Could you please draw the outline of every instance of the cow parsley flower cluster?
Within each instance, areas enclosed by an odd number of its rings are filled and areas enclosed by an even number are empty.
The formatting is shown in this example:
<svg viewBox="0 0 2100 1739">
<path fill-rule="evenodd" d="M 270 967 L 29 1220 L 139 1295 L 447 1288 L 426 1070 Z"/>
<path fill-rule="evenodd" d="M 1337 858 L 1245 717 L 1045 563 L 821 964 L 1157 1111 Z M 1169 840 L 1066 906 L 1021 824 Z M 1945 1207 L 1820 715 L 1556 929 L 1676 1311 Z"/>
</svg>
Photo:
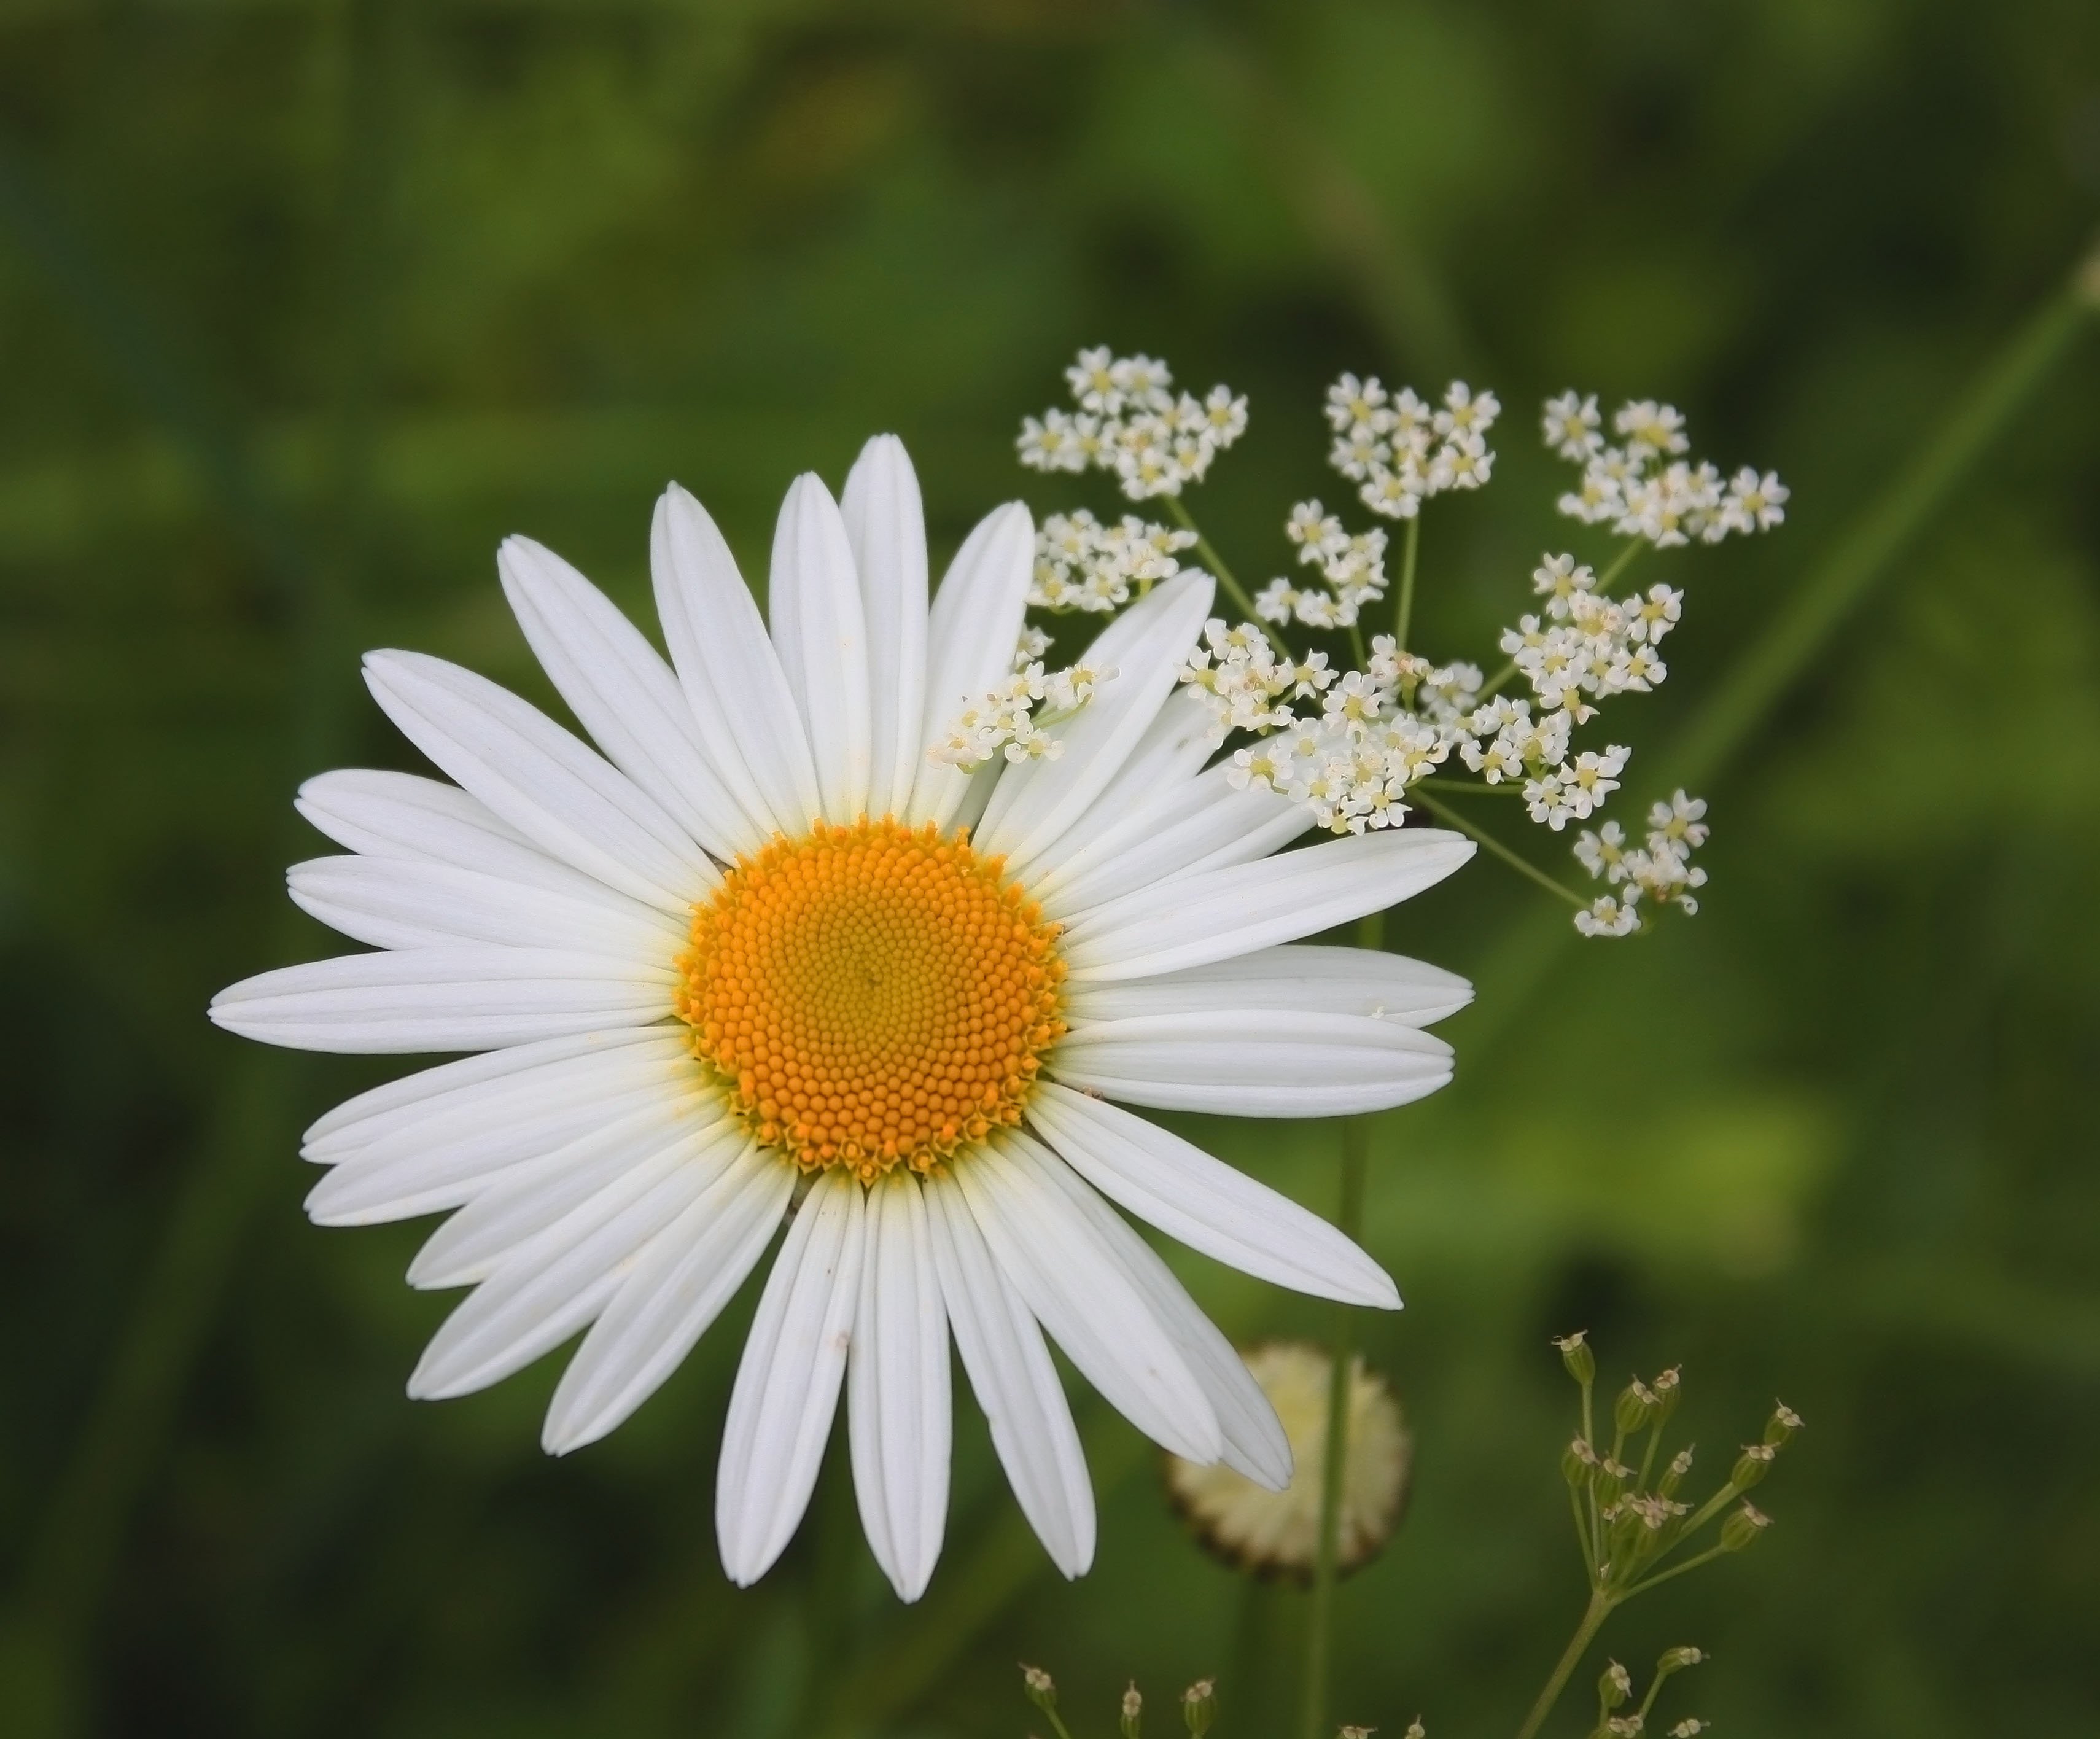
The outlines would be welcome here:
<svg viewBox="0 0 2100 1739">
<path fill-rule="evenodd" d="M 1179 554 L 1197 542 L 1196 533 L 1146 522 L 1132 514 L 1105 523 L 1086 509 L 1047 516 L 1036 535 L 1034 576 L 1027 600 L 1030 607 L 1050 611 L 1111 614 L 1131 599 L 1133 586 L 1140 596 L 1153 584 L 1180 571 Z"/>
<path fill-rule="evenodd" d="M 929 760 L 972 770 L 1001 754 L 1009 763 L 1061 757 L 1064 743 L 1051 730 L 1070 719 L 1087 703 L 1099 684 L 1115 678 L 1114 668 L 1099 669 L 1083 664 L 1049 673 L 1038 660 L 1020 668 L 1007 682 L 964 710 L 954 722 L 945 739 L 929 752 Z"/>
<path fill-rule="evenodd" d="M 1706 874 L 1691 858 L 1706 836 L 1704 802 L 1680 791 L 1654 809 L 1643 846 L 1613 820 L 1577 832 L 1577 860 L 1608 889 L 1590 900 L 1527 865 L 1440 797 L 1507 793 L 1551 833 L 1595 819 L 1625 781 L 1632 752 L 1623 744 L 1573 740 L 1616 696 L 1652 691 L 1669 676 L 1662 643 L 1683 620 L 1685 593 L 1665 580 L 1620 593 L 1613 584 L 1642 551 L 1718 541 L 1781 524 L 1788 492 L 1776 474 L 1745 466 L 1731 479 L 1689 453 L 1683 416 L 1668 404 L 1633 400 L 1615 412 L 1608 443 L 1595 396 L 1568 392 L 1544 407 L 1547 444 L 1585 469 L 1581 488 L 1562 498 L 1561 510 L 1621 540 L 1601 572 L 1572 551 L 1547 552 L 1531 575 L 1535 607 L 1499 636 L 1506 662 L 1490 676 L 1463 659 L 1438 663 L 1413 651 L 1409 637 L 1423 503 L 1441 492 L 1485 484 L 1496 457 L 1486 439 L 1502 409 L 1495 394 L 1454 382 L 1434 405 L 1410 389 L 1345 373 L 1327 392 L 1331 462 L 1373 513 L 1406 523 L 1392 633 L 1369 633 L 1367 624 L 1392 592 L 1387 529 L 1354 530 L 1316 498 L 1295 503 L 1282 529 L 1303 573 L 1242 592 L 1176 498 L 1176 530 L 1128 516 L 1111 525 L 1083 510 L 1047 517 L 1037 541 L 1036 608 L 1109 615 L 1199 549 L 1222 588 L 1252 620 L 1212 619 L 1180 673 L 1187 693 L 1211 713 L 1219 746 L 1233 736 L 1228 779 L 1304 803 L 1313 823 L 1337 835 L 1397 828 L 1423 805 L 1564 893 L 1585 936 L 1625 936 L 1665 907 L 1693 913 Z M 1220 386 L 1204 402 L 1173 395 L 1162 364 L 1088 350 L 1068 372 L 1079 410 L 1026 419 L 1019 443 L 1023 462 L 1044 470 L 1114 470 L 1131 497 L 1180 493 L 1245 426 L 1245 403 Z M 1040 737 L 1065 711 L 1031 708 L 1025 675 L 958 723 L 954 753 L 1022 757 L 1056 753 Z M 1283 643 L 1285 628 L 1343 634 L 1353 669 Z M 1162 470 L 1159 452 L 1183 454 Z"/>
<path fill-rule="evenodd" d="M 1649 400 L 1630 401 L 1614 412 L 1612 426 L 1618 444 L 1605 442 L 1595 396 L 1569 391 L 1545 404 L 1542 426 L 1546 444 L 1561 457 L 1583 466 L 1580 484 L 1559 499 L 1560 511 L 1589 524 L 1608 524 L 1619 536 L 1640 539 L 1662 549 L 1695 541 L 1718 544 L 1730 535 L 1767 531 L 1782 523 L 1789 492 L 1775 473 L 1745 466 L 1727 479 L 1710 462 L 1685 460 L 1690 445 L 1682 414 L 1671 406 Z"/>
<path fill-rule="evenodd" d="M 1144 355 L 1118 358 L 1104 346 L 1082 351 L 1065 375 L 1078 409 L 1049 408 L 1039 417 L 1026 417 L 1017 445 L 1022 464 L 1044 472 L 1083 472 L 1091 468 L 1114 472 L 1125 496 L 1134 501 L 1180 495 L 1185 484 L 1202 481 L 1215 457 L 1235 442 L 1246 426 L 1246 399 L 1220 383 L 1200 400 L 1185 391 L 1177 395 L 1167 364 Z"/>
</svg>

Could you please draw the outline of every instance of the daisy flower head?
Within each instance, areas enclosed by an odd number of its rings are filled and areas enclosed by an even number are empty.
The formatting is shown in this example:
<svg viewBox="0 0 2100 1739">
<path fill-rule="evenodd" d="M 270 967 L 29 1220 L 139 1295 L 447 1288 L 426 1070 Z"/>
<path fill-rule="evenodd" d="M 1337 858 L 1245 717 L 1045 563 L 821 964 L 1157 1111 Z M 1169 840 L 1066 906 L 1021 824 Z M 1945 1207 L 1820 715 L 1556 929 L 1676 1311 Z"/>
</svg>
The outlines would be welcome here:
<svg viewBox="0 0 2100 1739">
<path fill-rule="evenodd" d="M 592 742 L 468 669 L 409 651 L 368 655 L 371 694 L 444 779 L 350 770 L 309 780 L 298 806 L 346 852 L 293 867 L 292 898 L 368 951 L 262 973 L 219 993 L 211 1017 L 233 1033 L 300 1049 L 464 1055 L 347 1101 L 307 1131 L 305 1155 L 326 1169 L 307 1205 L 328 1226 L 447 1214 L 409 1269 L 417 1287 L 472 1289 L 433 1338 L 408 1384 L 421 1398 L 478 1391 L 580 1335 L 547 1413 L 542 1444 L 562 1454 L 604 1437 L 648 1399 L 774 1247 L 730 1396 L 717 1481 L 717 1534 L 726 1571 L 748 1585 L 776 1560 L 805 1509 L 842 1392 L 858 1505 L 872 1551 L 902 1599 L 923 1592 L 941 1549 L 948 1495 L 951 1335 L 1021 1509 L 1065 1574 L 1089 1566 L 1096 1524 L 1087 1470 L 1048 1340 L 1140 1429 L 1175 1454 L 1282 1488 L 1292 1475 L 1287 1437 L 1247 1369 L 1118 1208 L 1245 1272 L 1322 1297 L 1392 1308 L 1395 1288 L 1372 1259 L 1324 1221 L 1124 1106 L 1260 1116 L 1337 1116 L 1405 1103 L 1449 1079 L 1450 1048 L 1423 1029 L 1469 1000 L 1462 979 L 1399 956 L 1299 942 L 1448 876 L 1473 850 L 1458 835 L 1410 827 L 1282 851 L 1314 825 L 1308 810 L 1215 752 L 1215 720 L 1176 691 L 1211 610 L 1211 577 L 1177 572 L 1114 618 L 1062 681 L 1014 662 L 1038 553 L 1028 511 L 1010 503 L 975 527 L 932 597 L 918 485 L 901 443 L 871 441 L 837 499 L 812 474 L 789 488 L 774 536 L 767 620 L 703 506 L 675 485 L 657 503 L 650 554 L 668 662 L 606 598 L 546 548 L 513 537 L 498 557 L 504 592 L 548 675 Z M 1045 696 L 1059 750 L 960 766 L 943 753 L 960 717 L 1017 682 Z M 1125 408 L 1165 392 L 1163 371 L 1087 358 L 1084 391 Z"/>
</svg>

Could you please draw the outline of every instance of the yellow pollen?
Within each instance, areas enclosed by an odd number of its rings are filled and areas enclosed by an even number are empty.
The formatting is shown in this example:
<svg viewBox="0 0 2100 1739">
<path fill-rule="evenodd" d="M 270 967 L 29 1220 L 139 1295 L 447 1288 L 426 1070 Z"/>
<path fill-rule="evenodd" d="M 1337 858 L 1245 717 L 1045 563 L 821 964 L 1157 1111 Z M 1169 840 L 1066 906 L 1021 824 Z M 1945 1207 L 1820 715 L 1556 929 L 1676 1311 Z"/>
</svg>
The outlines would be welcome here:
<svg viewBox="0 0 2100 1739">
<path fill-rule="evenodd" d="M 809 1170 L 843 1167 L 867 1181 L 902 1164 L 923 1173 L 997 1128 L 1017 1123 L 1046 1053 L 1066 1030 L 1058 1014 L 1064 966 L 1053 946 L 1058 930 L 1003 872 L 1004 858 L 978 855 L 966 836 L 864 819 L 850 828 L 823 824 L 800 840 L 779 837 L 736 866 L 695 915 L 675 1004 L 697 1056 L 713 1070 L 757 1138 Z"/>
</svg>

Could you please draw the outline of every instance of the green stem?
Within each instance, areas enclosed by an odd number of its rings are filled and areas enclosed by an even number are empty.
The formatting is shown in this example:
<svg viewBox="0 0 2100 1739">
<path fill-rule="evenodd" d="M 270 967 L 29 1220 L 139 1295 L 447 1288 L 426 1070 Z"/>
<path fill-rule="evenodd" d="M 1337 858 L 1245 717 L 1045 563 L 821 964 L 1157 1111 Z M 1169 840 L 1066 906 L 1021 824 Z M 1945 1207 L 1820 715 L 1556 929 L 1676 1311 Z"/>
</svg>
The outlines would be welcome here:
<svg viewBox="0 0 2100 1739">
<path fill-rule="evenodd" d="M 1705 1551 L 1670 1569 L 1632 1584 L 1624 1591 L 1620 1598 L 1629 1599 L 1705 1564 L 1726 1553 L 1728 1547 L 1717 1544 Z"/>
<path fill-rule="evenodd" d="M 1402 572 L 1396 618 L 1396 648 L 1403 653 L 1408 651 L 1414 594 L 1421 514 L 1418 513 L 1407 521 L 1403 548 Z"/>
<path fill-rule="evenodd" d="M 1570 903 L 1578 911 L 1586 907 L 1588 903 L 1496 839 L 1470 823 L 1418 786 L 1410 792 L 1410 801 L 1418 802 L 1442 821 L 1470 836 L 1491 854 L 1546 891 Z"/>
<path fill-rule="evenodd" d="M 1568 1679 L 1590 1644 L 1616 1604 L 1616 1598 L 1602 1589 L 1594 1590 L 1582 1621 L 1518 1732 L 1517 1739 L 1533 1739 L 1556 1703 Z"/>
<path fill-rule="evenodd" d="M 1518 672 L 1518 666 L 1513 658 L 1494 673 L 1483 686 L 1478 692 L 1478 699 L 1485 700 L 1491 698 L 1504 686 Z"/>
<path fill-rule="evenodd" d="M 1321 1479 L 1319 1528 L 1311 1606 L 1308 1618 L 1305 1675 L 1301 1715 L 1301 1739 L 1320 1739 L 1326 1728 L 1332 1655 L 1332 1619 L 1339 1547 L 1339 1528 L 1348 1447 L 1348 1406 L 1354 1358 L 1355 1311 L 1343 1305 L 1336 1312 Z M 1350 1117 L 1343 1124 L 1341 1179 L 1336 1227 L 1353 1240 L 1361 1234 L 1368 1167 L 1370 1124 L 1365 1117 Z M 1383 913 L 1369 914 L 1357 922 L 1357 942 L 1359 947 L 1375 950 L 1383 945 Z"/>
<path fill-rule="evenodd" d="M 1195 536 L 1197 552 L 1227 594 L 1249 621 L 1260 621 L 1251 598 L 1242 586 L 1213 545 L 1209 541 L 1178 496 L 1163 497 L 1171 515 L 1182 528 Z M 1287 657 L 1293 656 L 1277 627 L 1264 624 L 1264 630 L 1279 651 Z"/>
<path fill-rule="evenodd" d="M 1598 593 L 1604 594 L 1631 563 L 1648 546 L 1644 540 L 1636 539 L 1629 541 L 1598 579 L 1596 588 Z"/>
</svg>

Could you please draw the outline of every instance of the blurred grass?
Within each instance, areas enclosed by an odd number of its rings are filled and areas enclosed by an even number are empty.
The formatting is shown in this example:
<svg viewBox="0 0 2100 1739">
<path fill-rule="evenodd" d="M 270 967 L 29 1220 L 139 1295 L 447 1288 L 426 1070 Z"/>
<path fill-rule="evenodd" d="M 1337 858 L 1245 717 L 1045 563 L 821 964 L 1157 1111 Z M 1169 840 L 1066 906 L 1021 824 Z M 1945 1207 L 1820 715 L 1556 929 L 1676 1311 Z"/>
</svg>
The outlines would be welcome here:
<svg viewBox="0 0 2100 1739">
<path fill-rule="evenodd" d="M 1221 1669 L 1229 1731 L 1268 1732 L 1288 1706 L 1292 1598 L 1246 1591 L 1180 1539 L 1127 1428 L 1098 1419 L 1101 1561 L 1068 1588 L 1023 1552 L 980 1424 L 964 1408 L 949 1553 L 920 1614 L 897 1613 L 832 1490 L 775 1576 L 746 1594 L 722 1583 L 708 1523 L 715 1437 L 739 1333 L 733 1322 L 614 1440 L 559 1465 L 535 1447 L 549 1370 L 447 1407 L 410 1407 L 399 1384 L 445 1304 L 399 1285 L 415 1228 L 344 1237 L 304 1225 L 296 1127 L 387 1066 L 245 1051 L 201 1023 L 209 991 L 240 973 L 331 946 L 281 899 L 296 779 L 331 763 L 412 764 L 361 698 L 357 645 L 414 644 L 545 695 L 491 582 L 496 540 L 530 531 L 642 610 L 646 510 L 669 474 L 701 492 L 757 571 L 780 488 L 887 426 L 911 444 L 942 549 L 992 500 L 1110 504 L 1017 472 L 1010 435 L 1079 342 L 1144 347 L 1253 394 L 1255 428 L 1195 505 L 1239 567 L 1280 568 L 1288 502 L 1324 488 L 1316 394 L 1343 366 L 1429 385 L 1460 367 L 1511 405 L 1495 486 L 1429 521 L 1419 616 L 1430 651 L 1467 651 L 1510 614 L 1555 520 L 1526 407 L 1568 383 L 1682 404 L 1701 452 L 1778 466 L 1797 491 L 1784 533 L 1670 566 L 1692 591 L 1668 690 L 1614 715 L 1661 779 L 1864 511 L 2085 246 L 2100 205 L 2100 18 L 2071 0 L 1416 4 L 617 4 L 16 2 L 0 11 L 0 1532 L 16 1676 L 96 1734 L 1018 1733 L 1012 1661 L 1042 1658 L 1080 1707 Z M 1758 1553 L 1626 1616 L 1625 1649 L 1696 1640 L 1720 1657 L 1683 1694 L 1731 1732 L 2083 1734 L 2100 1715 L 2089 1635 L 2100 1612 L 2100 1229 L 2087 1084 L 2100 1055 L 2091 863 L 2100 841 L 2100 360 L 2065 351 L 1972 474 L 1721 771 L 1705 911 L 1636 947 L 1577 948 L 1493 864 L 1395 915 L 1391 943 L 1476 975 L 1453 1090 L 1379 1124 L 1368 1235 L 1411 1308 L 1367 1329 L 1420 1434 L 1418 1497 L 1401 1540 L 1342 1594 L 1341 1709 L 1443 1734 L 1511 1728 L 1580 1601 L 1551 1468 L 1566 1400 L 1542 1336 L 1588 1322 L 1607 1369 L 1688 1361 L 1687 1419 L 1718 1460 L 1780 1392 L 1809 1417 Z M 1202 1137 L 1308 1201 L 1331 1193 L 1332 1130 L 1205 1126 Z M 68 1511 L 125 1345 L 165 1410 L 124 1403 L 112 1441 L 138 1479 Z M 1235 1334 L 1317 1329 L 1319 1309 L 1187 1260 L 1189 1280 Z M 188 1203 L 218 1229 L 170 1320 L 134 1321 Z"/>
</svg>

